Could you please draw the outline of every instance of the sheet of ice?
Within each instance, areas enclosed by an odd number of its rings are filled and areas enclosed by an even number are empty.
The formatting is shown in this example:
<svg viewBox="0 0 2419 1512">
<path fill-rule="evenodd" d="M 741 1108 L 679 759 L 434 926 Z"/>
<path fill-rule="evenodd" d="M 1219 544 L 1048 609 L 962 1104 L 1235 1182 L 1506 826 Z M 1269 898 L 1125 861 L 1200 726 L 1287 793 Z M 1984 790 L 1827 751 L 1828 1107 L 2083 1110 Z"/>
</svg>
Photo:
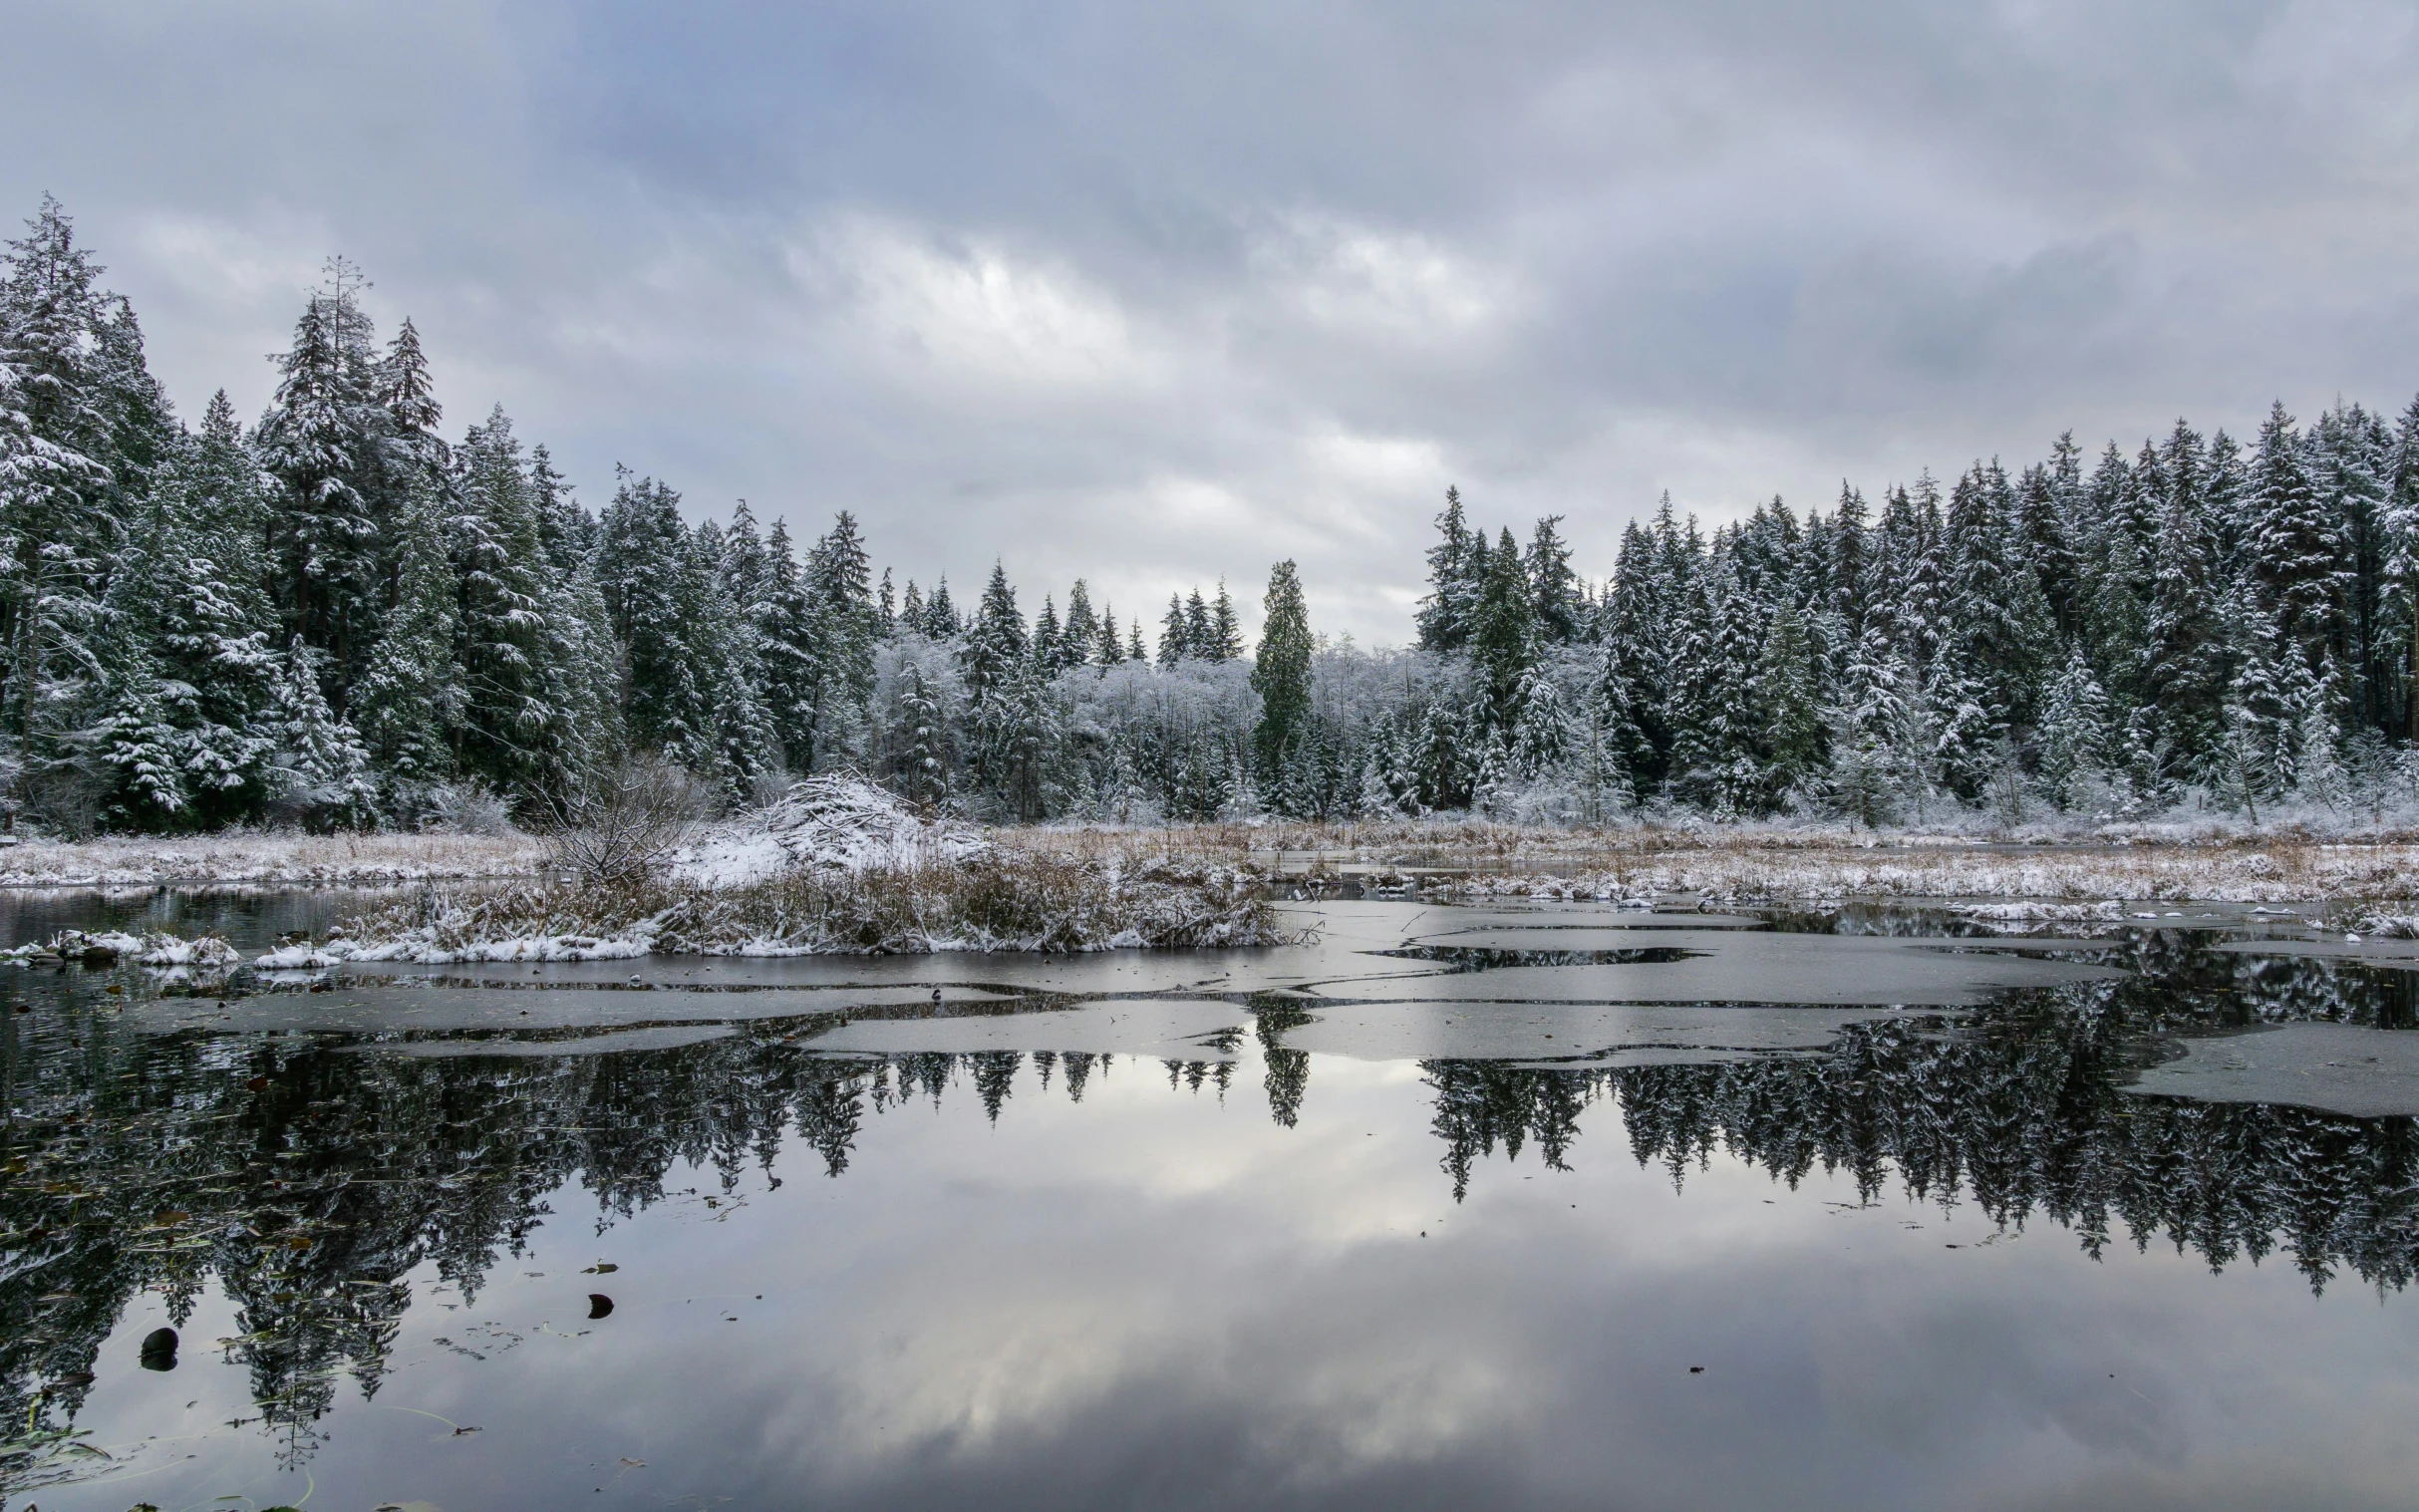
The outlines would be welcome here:
<svg viewBox="0 0 2419 1512">
<path fill-rule="evenodd" d="M 1677 962 L 1571 966 L 1521 966 L 1408 980 L 1337 979 L 1315 985 L 1320 995 L 1341 1001 L 1704 1003 L 1970 1006 L 1999 990 L 2119 978 L 2127 974 L 2112 967 L 2028 958 L 1998 950 L 1960 950 L 1957 942 L 1928 939 L 1732 931 L 1672 931 L 1657 938 L 1656 944 L 1702 953 Z"/>
<path fill-rule="evenodd" d="M 2289 1104 L 2358 1117 L 2419 1115 L 2419 1033 L 2377 1030 L 2333 1023 L 2304 1022 L 2186 1042 L 2185 1057 L 2145 1070 L 2127 1090 L 2146 1095 L 2174 1096 L 2206 1101 Z"/>
<path fill-rule="evenodd" d="M 346 980 L 410 977 L 453 983 L 505 984 L 644 981 L 720 987 L 818 987 L 848 984 L 954 983 L 995 985 L 1008 990 L 1099 996 L 1159 992 L 1250 993 L 1340 976 L 1418 975 L 1436 970 L 1432 964 L 1364 954 L 1403 943 L 1399 927 L 1365 931 L 1328 930 L 1312 945 L 1208 951 L 1120 951 L 1073 954 L 966 953 L 888 956 L 813 956 L 772 958 L 658 956 L 639 960 L 454 963 L 435 966 L 401 962 L 343 962 L 337 973 Z"/>
<path fill-rule="evenodd" d="M 1419 946 L 1492 951 L 1583 952 L 1689 948 L 1670 930 L 1645 931 L 1591 927 L 1567 927 L 1546 929 L 1486 929 L 1418 935 L 1412 943 Z M 1955 950 L 2029 953 L 2060 951 L 2102 953 L 2121 948 L 2121 941 L 2017 936 L 1944 939 L 1937 936 L 1918 942 Z M 1727 941 L 1719 948 L 1731 948 Z"/>
<path fill-rule="evenodd" d="M 1658 912 L 1622 910 L 1600 905 L 1540 905 L 1531 909 L 1505 909 L 1500 907 L 1428 908 L 1420 925 L 1422 932 L 1450 933 L 1502 928 L 1532 930 L 1596 929 L 1634 931 L 1726 929 L 1765 930 L 1769 921 L 1755 916 L 1687 910 Z"/>
<path fill-rule="evenodd" d="M 506 1038 L 421 1041 L 369 1044 L 345 1047 L 348 1052 L 386 1054 L 418 1058 L 456 1058 L 480 1057 L 558 1058 L 673 1049 L 732 1037 L 737 1032 L 730 1025 L 690 1025 L 621 1030 L 554 1040 L 534 1041 Z"/>
<path fill-rule="evenodd" d="M 964 1053 L 1002 1051 L 1131 1055 L 1150 1058 L 1194 1060 L 1232 1059 L 1232 1051 L 1202 1039 L 1249 1027 L 1251 1014 L 1225 1003 L 1181 1000 L 1108 1000 L 1073 1009 L 999 1015 L 958 1015 L 913 1019 L 861 1019 L 798 1042 L 816 1052 L 842 1054 Z"/>
<path fill-rule="evenodd" d="M 276 993 L 224 1001 L 172 997 L 133 1004 L 125 1011 L 129 1020 L 149 1032 L 214 1030 L 227 1032 L 346 1033 L 606 1027 L 670 1023 L 726 1023 L 841 1012 L 859 1008 L 908 1008 L 930 1004 L 932 989 L 919 986 L 730 993 L 566 988 L 523 990 L 401 987 L 318 993 Z M 943 1002 L 954 1005 L 1009 1004 L 1015 998 L 961 986 L 943 987 Z"/>
<path fill-rule="evenodd" d="M 1311 1023 L 1281 1031 L 1286 1048 L 1362 1059 L 1457 1058 L 1541 1060 L 1550 1057 L 1565 1069 L 1580 1065 L 1691 1062 L 1821 1049 L 1833 1041 L 1844 1024 L 1897 1016 L 1891 1010 L 1641 1004 L 1600 1005 L 1426 1001 L 1317 1009 Z"/>
</svg>

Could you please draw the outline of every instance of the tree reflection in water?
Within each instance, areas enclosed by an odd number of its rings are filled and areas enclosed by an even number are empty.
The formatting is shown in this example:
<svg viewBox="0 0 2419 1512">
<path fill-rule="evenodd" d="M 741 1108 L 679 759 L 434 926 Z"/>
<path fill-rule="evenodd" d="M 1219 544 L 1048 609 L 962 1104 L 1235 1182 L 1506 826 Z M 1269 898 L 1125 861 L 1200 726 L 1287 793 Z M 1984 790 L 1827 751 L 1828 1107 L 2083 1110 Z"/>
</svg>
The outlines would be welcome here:
<svg viewBox="0 0 2419 1512">
<path fill-rule="evenodd" d="M 402 1280 L 425 1264 L 471 1302 L 491 1266 L 521 1253 L 558 1189 L 592 1194 L 599 1231 L 662 1200 L 674 1172 L 710 1168 L 728 1191 L 797 1138 L 839 1177 L 869 1115 L 967 1087 L 993 1121 L 1005 1116 L 1029 1058 L 1042 1094 L 1081 1099 L 1110 1057 L 1000 1052 L 827 1060 L 785 1042 L 799 1022 L 751 1023 L 732 1038 L 654 1052 L 545 1058 L 424 1058 L 348 1052 L 334 1037 L 144 1035 L 127 1028 L 97 979 L 70 973 L 26 988 L 34 1013 L 0 1015 L 8 1124 L 0 1168 L 0 1415 L 50 1431 L 73 1422 L 102 1343 L 133 1296 L 154 1288 L 181 1328 L 212 1277 L 236 1309 L 236 1332 L 222 1347 L 248 1369 L 259 1419 L 291 1462 L 308 1456 L 342 1379 L 374 1396 L 412 1294 Z M 2178 931 L 2133 939 L 2131 979 L 2018 995 L 1965 1019 L 1899 1019 L 1851 1027 L 1823 1054 L 1706 1064 L 1552 1069 L 1450 1059 L 1423 1063 L 1445 1177 L 1459 1199 L 1481 1159 L 1533 1145 L 1549 1167 L 1567 1167 L 1591 1103 L 1617 1104 L 1633 1158 L 1664 1168 L 1676 1186 L 1720 1149 L 1792 1185 L 1817 1168 L 1846 1172 L 1869 1198 L 1896 1184 L 1919 1201 L 1971 1202 L 2011 1230 L 2041 1215 L 2077 1233 L 2086 1252 L 2166 1241 L 2220 1268 L 2282 1248 L 2317 1290 L 2343 1269 L 2383 1290 L 2409 1286 L 2419 1241 L 2419 1134 L 2410 1118 L 2355 1120 L 2281 1106 L 2194 1104 L 2119 1090 L 2174 1033 L 2312 1017 L 2406 1029 L 2414 1023 L 2411 975 L 2322 961 L 2231 955 Z M 1310 1058 L 1281 1044 L 1299 1004 L 1255 1002 L 1269 1113 L 1293 1128 L 1309 1091 Z M 64 1472 L 49 1447 L 22 1437 L 0 1447 L 0 1490 L 21 1491 Z M 1227 1093 L 1230 1063 L 1162 1061 L 1171 1088 Z"/>
</svg>

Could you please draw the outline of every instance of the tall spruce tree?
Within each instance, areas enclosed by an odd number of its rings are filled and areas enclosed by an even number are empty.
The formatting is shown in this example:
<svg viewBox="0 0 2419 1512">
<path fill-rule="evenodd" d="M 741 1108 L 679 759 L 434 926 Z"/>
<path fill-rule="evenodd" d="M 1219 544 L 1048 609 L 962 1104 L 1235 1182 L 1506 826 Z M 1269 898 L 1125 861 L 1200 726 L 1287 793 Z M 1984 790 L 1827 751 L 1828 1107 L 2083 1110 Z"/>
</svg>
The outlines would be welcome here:
<svg viewBox="0 0 2419 1512">
<path fill-rule="evenodd" d="M 1239 617 L 1225 581 L 1222 576 L 1218 582 L 1216 597 L 1209 607 L 1207 618 L 1206 659 L 1218 662 L 1230 662 L 1241 658 L 1244 645 Z M 1188 605 L 1188 624 L 1191 612 Z"/>
<path fill-rule="evenodd" d="M 1274 565 L 1265 600 L 1263 630 L 1250 681 L 1260 699 L 1261 711 L 1253 732 L 1255 754 L 1265 785 L 1276 785 L 1291 756 L 1297 753 L 1308 739 L 1311 714 L 1311 668 L 1314 644 L 1296 564 L 1288 559 Z"/>
<path fill-rule="evenodd" d="M 1560 514 L 1539 517 L 1525 555 L 1531 597 L 1541 634 L 1550 642 L 1567 643 L 1580 639 L 1584 628 L 1584 602 L 1580 580 L 1569 564 L 1572 550 L 1559 534 Z"/>
<path fill-rule="evenodd" d="M 277 487 L 273 495 L 270 528 L 274 590 L 288 632 L 325 654 L 339 705 L 374 646 L 380 607 L 382 524 L 378 508 L 386 447 L 395 439 L 392 417 L 382 401 L 370 323 L 358 304 L 361 280 L 346 264 L 332 263 L 326 283 L 308 299 L 288 352 L 275 359 L 280 378 L 271 407 L 258 428 L 255 448 Z"/>
<path fill-rule="evenodd" d="M 1487 731 L 1502 733 L 1507 741 L 1519 715 L 1518 692 L 1538 653 L 1538 620 L 1521 554 L 1509 530 L 1504 529 L 1498 547 L 1490 553 L 1488 574 L 1471 617 L 1468 633 L 1471 656 L 1480 681 Z"/>
<path fill-rule="evenodd" d="M 458 758 L 462 767 L 504 791 L 531 792 L 543 787 L 561 734 L 562 716 L 554 701 L 566 670 L 555 665 L 545 617 L 554 587 L 542 547 L 540 520 L 519 443 L 500 406 L 465 436 L 447 534 L 457 594 L 455 663 L 460 677 Z"/>
<path fill-rule="evenodd" d="M 460 594 L 436 477 L 423 480 L 415 489 L 396 530 L 397 576 L 375 651 L 353 695 L 361 714 L 360 731 L 375 766 L 407 793 L 454 776 L 456 747 L 467 702 L 458 665 Z"/>
<path fill-rule="evenodd" d="M 1193 653 L 1190 630 L 1180 595 L 1171 592 L 1168 608 L 1162 620 L 1158 648 L 1158 664 L 1162 669 L 1171 667 Z"/>
<path fill-rule="evenodd" d="M 8 638 L 6 717 L 20 766 L 20 799 L 62 754 L 58 744 L 75 725 L 84 695 L 99 672 L 96 644 L 106 569 L 118 546 L 124 519 L 113 455 L 112 413 L 97 357 L 111 304 L 97 284 L 102 269 L 75 240 L 72 224 L 59 202 L 45 195 L 24 236 L 9 242 L 0 287 L 0 419 L 7 420 L 0 485 L 0 623 Z"/>
<path fill-rule="evenodd" d="M 1438 652 L 1456 651 L 1467 643 L 1480 585 L 1473 574 L 1471 560 L 1474 532 L 1468 527 L 1457 487 L 1447 487 L 1445 508 L 1434 520 L 1441 539 L 1427 551 L 1430 591 L 1418 607 L 1418 643 L 1422 649 Z M 1476 533 L 1474 542 L 1483 550 L 1484 533 Z"/>
<path fill-rule="evenodd" d="M 2311 478 L 2304 446 L 2293 421 L 2278 402 L 2262 427 L 2250 477 L 2252 530 L 2249 545 L 2265 608 L 2313 673 L 2328 662 L 2341 608 L 2347 549 L 2341 522 L 2327 516 Z"/>
</svg>

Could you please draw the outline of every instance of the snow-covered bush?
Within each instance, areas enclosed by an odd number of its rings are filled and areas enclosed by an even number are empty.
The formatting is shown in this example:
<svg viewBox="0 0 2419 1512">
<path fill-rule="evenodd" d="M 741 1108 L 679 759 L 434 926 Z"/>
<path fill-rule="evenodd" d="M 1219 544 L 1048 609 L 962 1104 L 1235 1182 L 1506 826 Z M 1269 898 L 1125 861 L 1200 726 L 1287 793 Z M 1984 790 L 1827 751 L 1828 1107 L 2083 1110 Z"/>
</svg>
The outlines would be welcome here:
<svg viewBox="0 0 2419 1512">
<path fill-rule="evenodd" d="M 510 806 L 503 796 L 475 779 L 433 785 L 423 795 L 421 828 L 440 833 L 481 835 L 503 835 L 513 832 Z"/>
<path fill-rule="evenodd" d="M 790 869 L 857 871 L 962 862 L 987 851 L 991 843 L 976 828 L 960 821 L 917 814 L 895 794 L 854 774 L 828 774 L 795 782 L 772 804 L 704 828 L 668 859 L 674 877 L 714 888 L 762 881 Z"/>
</svg>

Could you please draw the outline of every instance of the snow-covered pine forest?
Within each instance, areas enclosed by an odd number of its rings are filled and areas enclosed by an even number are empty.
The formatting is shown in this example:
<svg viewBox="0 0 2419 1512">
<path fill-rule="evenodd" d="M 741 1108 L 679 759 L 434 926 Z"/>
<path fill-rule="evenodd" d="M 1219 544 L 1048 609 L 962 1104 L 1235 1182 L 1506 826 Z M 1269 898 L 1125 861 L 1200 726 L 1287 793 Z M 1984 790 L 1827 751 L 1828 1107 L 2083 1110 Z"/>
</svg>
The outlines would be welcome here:
<svg viewBox="0 0 2419 1512">
<path fill-rule="evenodd" d="M 795 774 L 854 768 L 922 801 L 992 820 L 1374 816 L 1471 809 L 1518 820 L 1607 823 L 1634 813 L 1820 814 L 1871 825 L 2046 810 L 2112 815 L 2408 799 L 2419 724 L 2419 400 L 2394 418 L 2341 403 L 2303 427 L 2277 405 L 2246 441 L 2189 427 L 2091 456 L 2067 435 L 2036 464 L 1972 463 L 1945 485 L 1929 474 L 1799 516 L 1778 498 L 1710 534 L 1665 506 L 1628 531 L 1602 584 L 1576 573 L 1556 518 L 1491 531 L 1446 492 L 1413 648 L 1368 650 L 1315 636 L 1291 562 L 1273 569 L 1255 648 L 1227 589 L 1172 598 L 1149 631 L 1075 583 L 1032 606 L 997 567 L 973 600 L 876 571 L 850 514 L 802 545 L 740 505 L 725 522 L 689 523 L 670 484 L 624 471 L 593 510 L 499 409 L 449 435 L 415 328 L 375 331 L 346 264 L 304 303 L 267 412 L 246 424 L 220 392 L 187 422 L 148 371 L 138 318 L 47 198 L 0 268 L 0 786 L 10 822 L 54 833 L 197 830 L 238 823 L 411 828 L 560 812 L 596 774 L 635 758 L 674 761 L 735 803 L 774 794 Z"/>
</svg>

